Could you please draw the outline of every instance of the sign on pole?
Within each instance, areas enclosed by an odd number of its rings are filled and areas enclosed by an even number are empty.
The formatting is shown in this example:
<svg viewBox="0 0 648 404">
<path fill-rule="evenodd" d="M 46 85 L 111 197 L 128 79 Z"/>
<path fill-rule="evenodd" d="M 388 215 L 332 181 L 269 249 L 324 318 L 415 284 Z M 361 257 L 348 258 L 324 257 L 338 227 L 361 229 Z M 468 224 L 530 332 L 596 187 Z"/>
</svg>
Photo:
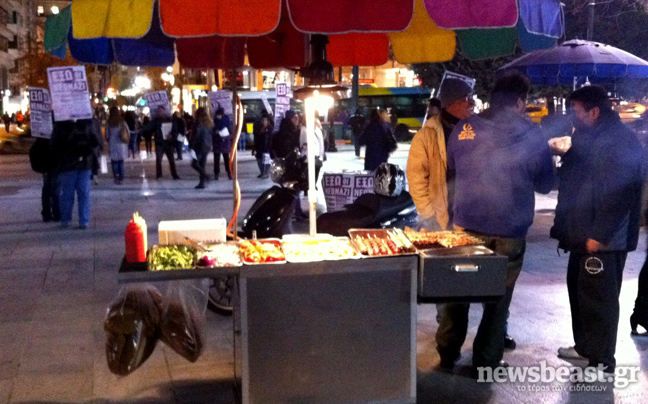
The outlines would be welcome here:
<svg viewBox="0 0 648 404">
<path fill-rule="evenodd" d="M 225 115 L 233 116 L 233 111 L 232 102 L 233 96 L 231 90 L 219 90 L 215 91 L 209 91 L 208 96 L 210 101 L 211 113 L 213 118 L 218 108 L 223 108 Z"/>
<path fill-rule="evenodd" d="M 289 83 L 283 82 L 276 82 L 275 85 L 276 94 L 275 105 L 274 126 L 277 130 L 280 126 L 281 120 L 283 119 L 285 114 L 290 108 L 290 87 Z"/>
<path fill-rule="evenodd" d="M 34 87 L 29 87 L 30 112 L 31 132 L 31 136 L 50 139 L 53 129 L 51 100 L 48 90 L 44 88 Z"/>
<path fill-rule="evenodd" d="M 160 106 L 164 107 L 166 112 L 167 116 L 171 116 L 171 106 L 168 99 L 168 95 L 166 91 L 158 91 L 154 92 L 148 93 L 144 96 L 150 111 L 151 117 L 155 117 L 157 110 Z"/>
<path fill-rule="evenodd" d="M 65 67 L 53 67 L 47 68 L 47 71 L 52 104 L 54 109 L 54 120 L 58 121 L 80 119 L 92 119 L 92 113 L 85 69 L 85 66 L 67 66 Z"/>
</svg>

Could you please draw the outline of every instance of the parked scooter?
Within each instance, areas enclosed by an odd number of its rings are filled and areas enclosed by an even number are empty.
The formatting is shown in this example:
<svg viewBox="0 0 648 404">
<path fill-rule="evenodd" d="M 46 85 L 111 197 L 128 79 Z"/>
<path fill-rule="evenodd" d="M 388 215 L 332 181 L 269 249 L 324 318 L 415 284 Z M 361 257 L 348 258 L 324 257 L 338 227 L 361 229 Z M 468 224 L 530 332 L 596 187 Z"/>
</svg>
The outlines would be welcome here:
<svg viewBox="0 0 648 404">
<path fill-rule="evenodd" d="M 397 165 L 383 163 L 374 174 L 374 193 L 363 194 L 341 211 L 322 214 L 317 220 L 318 233 L 326 233 L 336 236 L 347 236 L 350 228 L 400 228 L 416 226 L 417 212 L 410 194 L 405 189 L 405 175 Z M 280 238 L 284 235 L 293 233 L 292 220 L 295 214 L 303 214 L 298 206 L 299 202 L 298 194 L 308 188 L 306 158 L 301 156 L 297 150 L 284 159 L 275 159 L 270 169 L 270 175 L 273 181 L 278 184 L 265 191 L 254 203 L 248 212 L 243 222 L 242 230 L 238 235 L 244 238 L 252 238 L 255 233 L 258 238 Z M 208 307 L 214 311 L 223 314 L 232 314 L 232 292 L 235 278 L 231 277 L 216 278 L 210 292 Z"/>
</svg>

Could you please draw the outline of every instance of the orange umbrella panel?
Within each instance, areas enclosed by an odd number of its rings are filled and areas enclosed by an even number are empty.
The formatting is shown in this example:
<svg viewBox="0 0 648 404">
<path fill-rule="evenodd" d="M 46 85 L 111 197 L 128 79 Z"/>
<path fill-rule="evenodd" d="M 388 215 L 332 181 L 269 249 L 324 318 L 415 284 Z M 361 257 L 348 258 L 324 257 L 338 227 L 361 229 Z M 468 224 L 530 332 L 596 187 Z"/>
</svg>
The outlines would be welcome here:
<svg viewBox="0 0 648 404">
<path fill-rule="evenodd" d="M 378 66 L 387 63 L 389 56 L 389 40 L 387 34 L 380 33 L 366 34 L 351 33 L 353 34 L 330 35 L 327 50 L 328 60 L 335 66 Z"/>
<path fill-rule="evenodd" d="M 160 0 L 160 11 L 163 29 L 166 34 L 176 37 L 193 36 L 205 36 L 217 34 L 223 36 L 258 36 L 268 34 L 277 28 L 280 19 L 281 9 L 281 0 Z"/>
</svg>

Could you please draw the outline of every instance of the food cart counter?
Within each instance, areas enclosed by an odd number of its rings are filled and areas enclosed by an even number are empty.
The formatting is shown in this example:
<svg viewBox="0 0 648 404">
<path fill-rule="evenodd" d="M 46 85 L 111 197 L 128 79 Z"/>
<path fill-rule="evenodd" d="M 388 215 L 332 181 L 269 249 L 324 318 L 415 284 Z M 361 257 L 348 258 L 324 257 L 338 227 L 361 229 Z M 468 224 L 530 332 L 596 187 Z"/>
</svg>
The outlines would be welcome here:
<svg viewBox="0 0 648 404">
<path fill-rule="evenodd" d="M 380 403 L 389 404 L 414 403 L 416 399 L 416 287 L 418 255 L 399 256 L 302 263 L 248 265 L 240 267 L 185 270 L 181 271 L 145 271 L 133 269 L 130 264 L 121 266 L 119 282 L 163 281 L 224 275 L 223 270 L 237 278 L 237 285 L 234 292 L 235 373 L 240 402 L 246 404 L 299 403 L 328 404 L 351 403 Z"/>
</svg>

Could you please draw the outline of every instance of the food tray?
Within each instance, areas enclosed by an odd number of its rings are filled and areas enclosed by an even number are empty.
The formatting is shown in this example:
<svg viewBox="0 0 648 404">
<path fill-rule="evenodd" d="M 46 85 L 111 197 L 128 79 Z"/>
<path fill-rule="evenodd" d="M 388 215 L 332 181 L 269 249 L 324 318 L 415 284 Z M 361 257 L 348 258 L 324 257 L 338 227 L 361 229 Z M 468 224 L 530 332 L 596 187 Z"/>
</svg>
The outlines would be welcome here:
<svg viewBox="0 0 648 404">
<path fill-rule="evenodd" d="M 205 252 L 197 251 L 196 256 L 196 268 L 215 268 L 234 267 L 238 267 L 243 265 L 241 261 L 238 244 L 235 242 L 228 242 L 224 243 L 213 243 L 204 247 L 211 251 Z M 212 265 L 208 266 L 204 265 L 200 265 L 200 259 L 205 256 L 210 256 L 216 258 L 216 265 Z M 230 262 L 223 264 L 222 261 L 226 261 L 228 255 L 231 260 Z"/>
<path fill-rule="evenodd" d="M 484 256 L 495 255 L 495 252 L 481 245 L 470 245 L 466 246 L 461 246 L 445 248 L 420 249 L 419 252 L 423 258 L 446 257 L 461 257 Z"/>
<path fill-rule="evenodd" d="M 358 259 L 363 257 L 353 245 L 347 237 L 334 237 L 329 239 L 283 241 L 283 248 L 287 261 L 295 263 L 343 260 L 346 259 Z M 346 248 L 345 254 L 337 254 L 331 251 L 339 251 Z"/>
<path fill-rule="evenodd" d="M 484 244 L 483 240 L 479 238 L 462 231 L 438 231 L 434 232 L 424 231 L 415 231 L 406 227 L 404 233 L 410 240 L 418 250 L 439 249 L 454 248 L 464 246 L 471 246 Z"/>
<path fill-rule="evenodd" d="M 240 240 L 238 244 L 239 246 L 239 251 L 242 263 L 246 265 L 255 265 L 278 264 L 282 264 L 286 263 L 285 256 L 283 252 L 281 240 L 276 238 L 266 238 L 268 239 L 248 240 Z M 274 261 L 262 261 L 258 262 L 247 260 L 243 252 L 242 245 L 248 242 L 271 243 L 276 245 L 280 252 L 281 259 Z"/>
<path fill-rule="evenodd" d="M 397 233 L 401 230 L 393 229 L 349 229 L 349 237 L 354 248 L 364 256 L 369 257 L 379 257 L 416 254 L 416 250 L 414 246 L 406 237 L 402 237 L 403 240 L 401 241 L 404 245 L 400 248 L 400 252 L 393 252 L 390 254 L 375 254 L 364 252 L 362 247 L 355 238 L 359 237 L 365 239 L 371 239 L 373 238 L 381 240 L 392 240 L 389 233 Z"/>
<path fill-rule="evenodd" d="M 149 271 L 155 271 L 178 270 L 182 270 L 193 269 L 195 266 L 197 261 L 196 258 L 196 249 L 188 245 L 153 245 L 148 252 L 147 257 L 147 263 Z M 186 268 L 182 268 L 180 267 L 176 268 L 154 269 L 153 261 L 155 256 L 159 250 L 168 247 L 181 247 L 189 249 L 192 253 L 192 258 L 191 265 Z"/>
</svg>

